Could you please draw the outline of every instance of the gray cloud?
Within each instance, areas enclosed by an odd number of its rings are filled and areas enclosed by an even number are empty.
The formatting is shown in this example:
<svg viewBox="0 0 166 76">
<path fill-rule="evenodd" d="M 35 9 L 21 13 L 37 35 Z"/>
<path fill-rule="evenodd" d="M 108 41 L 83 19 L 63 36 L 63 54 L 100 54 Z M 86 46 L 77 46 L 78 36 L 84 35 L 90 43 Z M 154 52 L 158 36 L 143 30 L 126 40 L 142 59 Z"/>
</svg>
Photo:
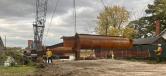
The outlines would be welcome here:
<svg viewBox="0 0 166 76">
<path fill-rule="evenodd" d="M 33 29 L 32 24 L 35 18 L 35 0 L 0 0 L 0 10 L 1 8 L 0 15 L 0 32 L 1 36 L 5 36 L 4 35 L 8 36 L 8 42 L 7 42 L 9 46 L 19 46 L 23 47 L 27 46 L 27 42 L 25 42 L 29 39 L 33 39 Z M 74 29 L 73 4 L 73 0 L 59 0 L 59 2 L 56 8 L 57 8 L 53 21 L 51 25 L 49 25 L 50 18 L 52 15 L 52 13 L 55 8 L 57 0 L 47 0 L 49 1 L 48 5 L 47 20 L 45 32 L 45 35 L 48 37 L 44 36 L 46 46 L 47 45 L 49 45 L 57 43 L 63 41 L 59 38 L 64 35 L 66 36 L 73 35 L 74 35 Z M 80 33 L 93 33 L 96 26 L 97 20 L 97 16 L 104 6 L 102 5 L 101 0 L 76 0 L 77 16 L 77 32 Z M 136 11 L 139 10 L 143 10 L 146 6 L 147 4 L 152 3 L 153 3 L 153 0 L 104 0 L 104 3 L 109 6 L 118 5 L 123 6 L 128 10 L 132 12 L 135 11 L 137 13 L 131 14 L 133 15 L 138 14 Z M 49 26 L 49 30 L 48 35 L 47 34 L 47 29 Z"/>
<path fill-rule="evenodd" d="M 26 17 L 31 16 L 32 12 L 34 12 L 34 8 L 33 10 L 34 6 L 34 0 L 0 0 L 0 9 L 1 7 L 0 17 L 7 18 L 9 18 L 18 17 L 16 18 L 21 17 Z"/>
</svg>

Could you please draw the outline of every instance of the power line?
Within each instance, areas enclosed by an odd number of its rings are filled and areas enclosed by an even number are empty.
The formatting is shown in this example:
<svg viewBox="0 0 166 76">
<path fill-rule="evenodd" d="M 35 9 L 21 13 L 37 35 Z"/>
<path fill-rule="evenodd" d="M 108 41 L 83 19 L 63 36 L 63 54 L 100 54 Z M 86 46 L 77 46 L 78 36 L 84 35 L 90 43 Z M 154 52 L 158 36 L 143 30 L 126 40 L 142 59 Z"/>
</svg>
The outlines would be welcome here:
<svg viewBox="0 0 166 76">
<path fill-rule="evenodd" d="M 48 33 L 50 29 L 52 22 L 53 19 L 57 9 L 58 4 L 60 0 L 56 0 L 55 9 L 53 10 L 53 14 L 52 15 L 47 29 L 46 33 L 45 37 L 46 36 L 44 40 L 44 44 L 48 36 Z"/>
</svg>

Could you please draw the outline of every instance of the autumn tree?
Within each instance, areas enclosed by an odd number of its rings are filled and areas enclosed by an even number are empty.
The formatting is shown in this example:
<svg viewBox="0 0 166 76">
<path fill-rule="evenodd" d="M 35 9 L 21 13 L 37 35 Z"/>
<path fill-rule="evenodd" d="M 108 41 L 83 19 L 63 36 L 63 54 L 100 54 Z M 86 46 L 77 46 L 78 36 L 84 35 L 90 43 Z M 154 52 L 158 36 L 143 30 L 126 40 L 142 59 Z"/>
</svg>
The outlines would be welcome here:
<svg viewBox="0 0 166 76">
<path fill-rule="evenodd" d="M 96 29 L 97 33 L 102 35 L 117 36 L 121 35 L 124 36 L 128 36 L 123 34 L 124 29 L 125 31 L 128 29 L 124 28 L 124 25 L 123 24 L 128 21 L 129 16 L 129 12 L 123 7 L 118 6 L 114 6 L 112 7 L 105 7 L 105 9 L 101 12 L 100 13 L 98 17 L 97 16 L 98 20 L 98 25 Z"/>
<path fill-rule="evenodd" d="M 133 29 L 133 28 L 127 27 L 123 29 L 122 32 L 122 36 L 128 38 L 132 39 L 136 37 L 137 33 L 138 32 Z"/>
<path fill-rule="evenodd" d="M 108 32 L 110 29 L 109 30 L 110 26 L 111 26 L 115 28 L 120 29 L 122 27 L 122 23 L 126 22 L 127 20 L 128 22 L 129 15 L 128 11 L 123 7 L 118 6 L 115 6 L 111 7 L 105 7 L 104 11 L 101 12 L 98 17 L 98 25 L 97 30 L 99 34 L 109 35 L 108 34 Z"/>
</svg>

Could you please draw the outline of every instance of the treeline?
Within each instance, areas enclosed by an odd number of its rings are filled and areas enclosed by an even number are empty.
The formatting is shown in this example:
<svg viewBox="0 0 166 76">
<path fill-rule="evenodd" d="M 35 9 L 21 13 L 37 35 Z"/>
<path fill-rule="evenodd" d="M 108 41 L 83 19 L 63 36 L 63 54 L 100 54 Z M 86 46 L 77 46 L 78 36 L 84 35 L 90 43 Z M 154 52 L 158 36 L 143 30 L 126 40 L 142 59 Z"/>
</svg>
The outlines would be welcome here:
<svg viewBox="0 0 166 76">
<path fill-rule="evenodd" d="M 111 7 L 107 6 L 105 8 L 102 12 L 101 11 L 98 17 L 97 16 L 98 20 L 98 26 L 96 27 L 96 31 L 98 34 L 112 36 L 121 36 L 131 38 L 142 38 L 151 37 L 156 35 L 155 33 L 155 29 L 156 21 L 158 21 L 161 25 L 161 31 L 165 29 L 166 27 L 166 0 L 155 0 L 154 3 L 155 4 L 148 4 L 146 11 L 145 9 L 146 16 L 140 18 L 136 20 L 132 21 L 129 22 L 130 14 L 124 7 L 119 6 L 115 6 Z"/>
</svg>

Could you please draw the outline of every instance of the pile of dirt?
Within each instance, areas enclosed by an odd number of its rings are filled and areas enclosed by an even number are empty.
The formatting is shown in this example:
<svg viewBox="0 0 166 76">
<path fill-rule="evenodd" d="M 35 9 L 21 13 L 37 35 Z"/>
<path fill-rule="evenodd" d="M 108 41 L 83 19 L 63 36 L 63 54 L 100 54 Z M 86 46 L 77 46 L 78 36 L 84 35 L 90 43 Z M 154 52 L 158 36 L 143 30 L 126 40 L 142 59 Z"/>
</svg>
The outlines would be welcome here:
<svg viewBox="0 0 166 76">
<path fill-rule="evenodd" d="M 46 76 L 165 76 L 166 74 L 166 64 L 148 64 L 144 62 L 133 62 L 129 61 L 117 60 L 103 59 L 105 60 L 90 60 L 72 61 L 58 61 L 58 63 L 56 64 L 48 65 L 47 67 L 38 70 L 37 75 Z"/>
</svg>

